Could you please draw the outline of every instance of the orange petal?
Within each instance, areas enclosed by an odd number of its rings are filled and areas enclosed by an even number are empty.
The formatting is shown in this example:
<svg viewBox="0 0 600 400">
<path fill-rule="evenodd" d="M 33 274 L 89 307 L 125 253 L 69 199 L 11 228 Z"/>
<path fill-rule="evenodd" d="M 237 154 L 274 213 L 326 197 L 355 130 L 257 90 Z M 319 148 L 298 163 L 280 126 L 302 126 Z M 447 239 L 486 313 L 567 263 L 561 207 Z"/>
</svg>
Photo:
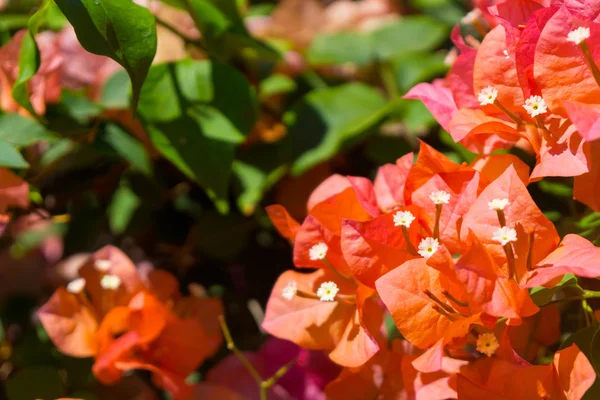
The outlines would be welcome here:
<svg viewBox="0 0 600 400">
<path fill-rule="evenodd" d="M 476 170 L 477 170 L 491 182 L 497 179 L 511 164 L 519 177 L 526 186 L 529 182 L 529 176 L 530 170 L 529 166 L 516 156 L 511 154 L 490 154 L 492 155 L 478 156 L 470 165 Z"/>
<path fill-rule="evenodd" d="M 593 384 L 596 379 L 596 374 L 591 364 L 584 354 L 579 350 L 578 346 L 574 344 L 567 348 L 559 351 L 554 356 L 554 365 L 558 378 L 559 385 L 567 399 L 578 400 L 582 398 L 587 391 Z"/>
<path fill-rule="evenodd" d="M 374 182 L 374 192 L 375 190 L 378 205 L 381 210 L 388 212 L 400 206 L 404 206 L 405 202 L 404 193 L 406 180 L 412 166 L 414 157 L 413 153 L 410 153 L 397 160 L 396 164 L 387 164 L 380 167 Z"/>
<path fill-rule="evenodd" d="M 4 212 L 7 207 L 13 206 L 21 208 L 27 208 L 29 205 L 29 184 L 17 175 L 8 169 L 4 168 L 0 168 L 0 212 Z"/>
<path fill-rule="evenodd" d="M 278 232 L 285 238 L 293 240 L 300 226 L 300 225 L 296 220 L 292 218 L 284 207 L 280 205 L 272 205 L 265 208 L 267 213 Z"/>
<path fill-rule="evenodd" d="M 96 344 L 95 335 L 98 325 L 96 319 L 90 310 L 82 305 L 74 294 L 69 293 L 63 288 L 59 288 L 54 294 L 37 312 L 37 314 L 48 335 L 57 348 L 63 353 L 75 357 L 89 357 L 95 355 L 96 351 Z"/>
<path fill-rule="evenodd" d="M 283 290 L 290 282 L 296 282 L 299 292 L 315 294 L 320 284 L 326 280 L 334 280 L 343 293 L 354 294 L 352 289 L 344 290 L 341 281 L 321 270 L 308 274 L 304 274 L 294 271 L 284 272 L 276 282 L 268 302 L 263 327 L 267 332 L 279 338 L 289 340 L 302 347 L 314 350 L 333 350 L 340 341 L 349 323 L 354 316 L 355 306 L 339 301 L 329 302 L 297 295 L 289 301 L 281 295 Z"/>
</svg>

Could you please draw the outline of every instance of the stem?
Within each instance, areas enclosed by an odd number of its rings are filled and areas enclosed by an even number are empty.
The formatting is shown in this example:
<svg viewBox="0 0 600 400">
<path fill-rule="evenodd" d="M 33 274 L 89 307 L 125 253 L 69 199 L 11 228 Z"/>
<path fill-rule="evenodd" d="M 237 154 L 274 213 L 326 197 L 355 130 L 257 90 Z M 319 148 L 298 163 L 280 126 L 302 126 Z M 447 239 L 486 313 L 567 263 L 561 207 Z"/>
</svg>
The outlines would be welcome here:
<svg viewBox="0 0 600 400">
<path fill-rule="evenodd" d="M 600 298 L 600 291 L 583 290 L 583 294 L 577 296 L 562 298 L 563 299 L 554 300 L 546 304 L 554 304 L 569 301 L 586 300 L 596 298 Z"/>
<path fill-rule="evenodd" d="M 523 125 L 524 123 L 518 116 L 509 110 L 505 107 L 497 100 L 495 100 L 494 105 L 501 109 L 506 115 L 510 118 L 518 125 Z"/>
<path fill-rule="evenodd" d="M 396 77 L 390 63 L 386 62 L 379 64 L 379 72 L 384 86 L 391 100 L 400 97 L 400 92 L 397 84 Z"/>
<path fill-rule="evenodd" d="M 516 265 L 515 258 L 511 243 L 508 243 L 504 246 L 503 246 L 507 259 L 509 274 L 510 278 L 514 279 L 518 284 L 520 281 L 516 269 Z"/>
<path fill-rule="evenodd" d="M 488 32 L 487 30 L 480 21 L 479 19 L 475 19 L 472 24 L 480 34 L 484 37 L 486 36 Z"/>
<path fill-rule="evenodd" d="M 592 58 L 590 50 L 585 40 L 579 44 L 579 45 L 586 59 L 587 59 L 588 65 L 598 86 L 600 86 L 600 71 L 597 65 Z"/>
<path fill-rule="evenodd" d="M 440 220 L 442 209 L 443 204 L 436 204 L 436 213 L 434 229 L 433 236 L 435 239 L 439 239 L 439 230 Z"/>
<path fill-rule="evenodd" d="M 408 229 L 404 226 L 401 227 L 404 238 L 407 245 L 407 249 L 410 254 L 413 255 L 417 256 L 418 254 L 416 250 L 412 244 L 410 240 Z"/>
<path fill-rule="evenodd" d="M 498 208 L 497 213 L 498 219 L 501 227 L 505 227 L 506 225 L 506 220 L 505 215 L 503 210 L 499 210 Z"/>
<path fill-rule="evenodd" d="M 192 45 L 200 48 L 204 50 L 204 45 L 198 40 L 191 39 L 183 34 L 177 29 L 168 23 L 157 16 L 155 16 L 156 21 L 158 25 L 163 27 L 172 33 L 178 36 L 184 41 L 186 45 Z"/>
<path fill-rule="evenodd" d="M 348 282 L 354 282 L 353 280 L 343 275 L 335 268 L 333 266 L 328 260 L 329 259 L 325 258 L 321 261 L 327 266 L 329 270 L 339 277 L 339 278 Z"/>
<path fill-rule="evenodd" d="M 440 307 L 450 314 L 456 314 L 457 312 L 455 309 L 441 301 L 440 299 L 431 292 L 428 290 L 424 290 L 424 294 L 437 304 Z"/>
<path fill-rule="evenodd" d="M 268 389 L 276 383 L 282 376 L 286 374 L 291 367 L 297 362 L 297 358 L 294 358 L 276 371 L 275 374 L 268 379 L 266 381 L 262 382 L 262 386 L 266 389 Z"/>
<path fill-rule="evenodd" d="M 461 307 L 468 308 L 469 308 L 469 304 L 467 302 L 463 302 L 457 299 L 447 291 L 443 291 L 442 294 L 452 302 Z"/>
<path fill-rule="evenodd" d="M 328 86 L 324 79 L 317 73 L 313 70 L 312 69 L 310 70 L 306 70 L 302 75 L 305 80 L 315 89 L 318 89 L 327 88 Z"/>
<path fill-rule="evenodd" d="M 219 315 L 219 322 L 225 338 L 227 344 L 227 348 L 235 354 L 235 355 L 242 363 L 259 386 L 261 393 L 261 400 L 263 397 L 263 390 L 265 393 L 264 399 L 266 399 L 266 389 L 261 388 L 263 382 L 262 378 L 258 372 L 239 349 L 238 349 L 233 341 L 232 337 L 223 315 Z"/>
</svg>

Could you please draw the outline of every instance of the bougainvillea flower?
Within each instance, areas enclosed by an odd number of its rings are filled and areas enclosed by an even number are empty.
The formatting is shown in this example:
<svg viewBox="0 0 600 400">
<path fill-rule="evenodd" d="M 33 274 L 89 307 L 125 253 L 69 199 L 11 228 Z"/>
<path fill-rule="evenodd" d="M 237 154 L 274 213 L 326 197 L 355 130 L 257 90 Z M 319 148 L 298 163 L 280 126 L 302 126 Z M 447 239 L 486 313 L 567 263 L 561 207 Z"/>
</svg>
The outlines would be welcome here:
<svg viewBox="0 0 600 400">
<path fill-rule="evenodd" d="M 276 373 L 278 369 L 295 359 L 296 361 L 269 391 L 269 398 L 280 400 L 325 400 L 324 387 L 339 374 L 341 368 L 335 364 L 322 352 L 303 349 L 293 343 L 275 338 L 269 338 L 257 353 L 245 352 L 246 357 L 264 380 L 268 379 Z M 255 380 L 238 358 L 234 355 L 230 355 L 209 371 L 206 381 L 226 387 L 241 395 L 248 400 L 259 400 L 259 389 Z"/>
<path fill-rule="evenodd" d="M 356 367 L 366 363 L 379 349 L 380 336 L 379 329 L 383 320 L 383 309 L 373 297 L 374 291 L 327 269 L 321 269 L 308 274 L 291 271 L 283 273 L 276 283 L 268 302 L 263 328 L 276 337 L 289 340 L 304 348 L 315 350 L 326 350 L 333 361 L 340 365 Z M 326 287 L 334 288 L 331 296 L 322 294 L 319 289 Z"/>
<path fill-rule="evenodd" d="M 383 350 L 365 365 L 359 368 L 345 368 L 339 376 L 326 387 L 327 398 L 356 400 L 365 399 L 417 399 L 421 400 L 434 399 L 456 398 L 456 373 L 467 362 L 444 357 L 442 370 L 431 373 L 423 373 L 413 368 L 412 363 L 422 352 L 406 341 L 394 340 L 389 350 Z"/>
<path fill-rule="evenodd" d="M 461 370 L 458 376 L 457 385 L 458 398 L 470 400 L 485 398 L 494 399 L 559 399 L 580 400 L 597 378 L 592 365 L 575 344 L 565 349 L 559 351 L 555 354 L 553 364 L 524 366 L 496 358 L 482 359 Z"/>
<path fill-rule="evenodd" d="M 177 289 L 177 280 L 165 271 L 153 270 L 144 276 L 138 273 L 134 264 L 118 249 L 108 246 L 92 255 L 79 271 L 80 277 L 57 291 L 38 311 L 38 316 L 53 343 L 65 354 L 76 357 L 95 357 L 93 372 L 100 381 L 106 384 L 116 383 L 125 371 L 133 369 L 144 369 L 152 372 L 156 383 L 176 396 L 190 389 L 183 380 L 204 360 L 217 350 L 222 341 L 217 319 L 222 312 L 220 301 L 216 299 L 193 297 L 181 297 Z"/>
<path fill-rule="evenodd" d="M 461 236 L 465 237 L 470 230 L 485 245 L 497 264 L 504 268 L 507 262 L 507 257 L 502 244 L 493 239 L 493 235 L 503 224 L 514 230 L 517 223 L 522 227 L 524 234 L 519 238 L 519 242 L 527 241 L 528 246 L 518 246 L 515 258 L 522 261 L 517 263 L 517 274 L 521 279 L 526 271 L 526 260 L 529 264 L 529 268 L 535 265 L 554 250 L 558 246 L 559 237 L 555 227 L 543 214 L 532 199 L 515 169 L 511 166 L 497 179 L 485 188 L 466 214 L 461 229 Z M 490 207 L 490 203 L 497 199 L 505 199 L 509 203 L 500 210 Z M 500 220 L 499 210 L 504 217 L 504 224 Z"/>
<path fill-rule="evenodd" d="M 20 177 L 8 169 L 4 168 L 0 168 L 0 213 L 6 212 L 7 208 L 12 206 L 22 208 L 27 208 L 29 205 L 29 184 Z"/>
<path fill-rule="evenodd" d="M 552 286 L 560 281 L 563 275 L 571 273 L 581 277 L 595 278 L 600 277 L 600 249 L 581 236 L 570 234 L 563 239 L 558 248 L 534 266 L 532 270 L 527 273 L 525 279 L 527 287 L 534 287 L 543 285 Z"/>
<path fill-rule="evenodd" d="M 61 91 L 59 69 L 63 59 L 57 50 L 54 33 L 50 32 L 44 32 L 36 37 L 36 41 L 40 49 L 41 59 L 40 67 L 37 73 L 31 80 L 29 84 L 31 105 L 38 114 L 45 114 L 46 103 L 54 103 L 58 101 Z M 16 112 L 20 110 L 24 113 L 12 97 L 12 89 L 18 77 L 19 54 L 22 40 L 27 31 L 23 30 L 15 35 L 11 40 L 0 49 L 0 107 L 6 112 Z"/>
</svg>

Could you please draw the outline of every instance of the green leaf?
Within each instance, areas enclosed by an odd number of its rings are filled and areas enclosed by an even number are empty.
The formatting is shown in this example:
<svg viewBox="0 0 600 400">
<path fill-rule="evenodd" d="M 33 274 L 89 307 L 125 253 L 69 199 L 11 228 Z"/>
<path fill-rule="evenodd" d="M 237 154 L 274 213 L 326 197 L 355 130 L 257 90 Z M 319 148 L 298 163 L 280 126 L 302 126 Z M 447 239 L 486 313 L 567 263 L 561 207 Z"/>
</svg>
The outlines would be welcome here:
<svg viewBox="0 0 600 400">
<path fill-rule="evenodd" d="M 1 139 L 17 147 L 27 146 L 36 142 L 44 140 L 50 141 L 56 139 L 55 136 L 45 129 L 45 127 L 36 121 L 18 114 L 6 114 L 0 117 L 0 139 Z"/>
<path fill-rule="evenodd" d="M 84 94 L 67 90 L 63 90 L 61 97 L 61 104 L 64 108 L 65 112 L 81 125 L 86 124 L 93 118 L 98 116 L 103 112 L 103 108 L 92 101 Z"/>
<path fill-rule="evenodd" d="M 51 398 L 55 399 L 63 397 L 66 393 L 62 378 L 57 368 L 50 366 L 29 366 L 13 374 L 5 383 L 7 399 L 12 400 Z"/>
<path fill-rule="evenodd" d="M 132 189 L 125 185 L 123 185 L 115 192 L 110 205 L 107 210 L 110 228 L 113 233 L 119 235 L 125 232 L 135 212 L 141 204 L 141 200 Z"/>
<path fill-rule="evenodd" d="M 573 198 L 573 191 L 572 187 L 562 183 L 558 182 L 551 182 L 546 180 L 542 180 L 538 182 L 538 187 L 545 193 L 551 194 L 555 196 L 560 197 Z"/>
<path fill-rule="evenodd" d="M 109 57 L 123 66 L 130 76 L 133 90 L 133 108 L 136 109 L 141 89 L 156 52 L 157 44 L 157 38 L 155 20 L 151 12 L 146 8 L 138 5 L 131 1 L 117 0 L 54 0 L 74 28 L 80 43 L 88 52 Z"/>
<path fill-rule="evenodd" d="M 370 35 L 359 32 L 339 32 L 341 33 L 325 34 L 317 36 L 309 48 L 307 54 L 307 58 L 312 65 L 325 65 L 351 63 L 359 65 L 365 65 L 374 60 L 374 46 Z"/>
<path fill-rule="evenodd" d="M 418 83 L 425 81 L 429 81 L 438 76 L 442 76 L 447 72 L 449 67 L 445 64 L 444 60 L 445 56 L 441 54 L 406 53 L 397 56 L 390 60 L 398 85 L 402 92 L 406 92 Z"/>
<path fill-rule="evenodd" d="M 333 157 L 342 148 L 350 146 L 363 138 L 366 133 L 386 116 L 390 106 L 379 92 L 369 86 L 359 83 L 349 83 L 337 87 L 314 90 L 307 95 L 284 116 L 284 120 L 289 127 L 288 133 L 282 140 L 282 144 L 286 149 L 288 158 L 294 160 L 291 171 L 295 175 L 299 175 L 316 165 Z"/>
<path fill-rule="evenodd" d="M 382 60 L 387 60 L 392 58 L 401 54 L 431 51 L 441 44 L 447 37 L 448 28 L 436 21 L 426 16 L 407 16 L 393 23 L 387 24 L 372 33 L 372 41 L 374 44 L 374 50 L 378 58 Z"/>
<path fill-rule="evenodd" d="M 254 158 L 251 162 L 245 162 L 240 160 L 236 160 L 233 165 L 233 171 L 239 182 L 241 190 L 237 200 L 238 207 L 244 215 L 251 215 L 255 211 L 265 192 L 284 176 L 286 172 L 286 165 L 281 165 L 270 168 Z M 266 155 L 266 159 L 268 162 L 268 155 Z"/>
<path fill-rule="evenodd" d="M 53 4 L 51 0 L 46 0 L 41 7 L 30 19 L 28 23 L 28 30 L 23 37 L 19 57 L 19 74 L 12 90 L 12 95 L 16 102 L 26 109 L 31 114 L 37 116 L 29 97 L 28 83 L 33 76 L 37 73 L 41 63 L 41 59 L 40 52 L 35 39 L 41 26 L 44 22 L 49 9 Z"/>
<path fill-rule="evenodd" d="M 261 99 L 266 99 L 270 97 L 270 96 L 284 94 L 292 92 L 296 89 L 297 85 L 295 81 L 289 77 L 285 75 L 279 74 L 274 74 L 261 81 L 259 91 Z"/>
<path fill-rule="evenodd" d="M 261 57 L 274 60 L 279 59 L 279 53 L 267 45 L 251 36 L 246 27 L 235 0 L 162 0 L 168 4 L 189 12 L 192 17 L 197 28 L 202 34 L 202 39 L 211 58 L 220 61 L 225 61 L 238 54 L 251 52 Z"/>
<path fill-rule="evenodd" d="M 152 67 L 140 99 L 139 111 L 146 123 L 150 139 L 163 156 L 170 161 L 185 174 L 204 188 L 209 196 L 223 213 L 228 210 L 227 197 L 235 149 L 253 128 L 258 112 L 258 102 L 254 90 L 243 76 L 235 69 L 226 65 L 204 61 L 185 60 L 174 64 L 165 64 Z"/>
<path fill-rule="evenodd" d="M 108 124 L 102 137 L 102 139 L 112 147 L 117 153 L 131 164 L 135 168 L 148 175 L 152 174 L 152 165 L 149 157 L 143 145 L 120 127 L 114 124 Z"/>
<path fill-rule="evenodd" d="M 530 295 L 535 304 L 541 307 L 547 304 L 551 301 L 555 294 L 562 290 L 563 288 L 571 286 L 572 287 L 578 287 L 578 280 L 576 276 L 572 274 L 566 274 L 563 278 L 559 284 L 552 288 L 546 288 L 542 286 L 531 289 Z"/>
<path fill-rule="evenodd" d="M 29 164 L 23 157 L 19 151 L 10 143 L 4 139 L 0 139 L 0 166 L 5 167 L 11 168 L 22 169 L 29 168 Z"/>
<path fill-rule="evenodd" d="M 460 5 L 460 3 L 455 0 L 410 0 L 409 2 L 411 6 L 426 13 L 450 26 L 453 26 L 458 23 L 465 14 L 466 11 Z"/>
<path fill-rule="evenodd" d="M 102 89 L 102 97 L 100 101 L 100 105 L 105 108 L 114 109 L 124 109 L 128 107 L 130 103 L 131 91 L 131 84 L 127 72 L 123 70 L 120 70 L 110 76 L 105 83 Z"/>
</svg>

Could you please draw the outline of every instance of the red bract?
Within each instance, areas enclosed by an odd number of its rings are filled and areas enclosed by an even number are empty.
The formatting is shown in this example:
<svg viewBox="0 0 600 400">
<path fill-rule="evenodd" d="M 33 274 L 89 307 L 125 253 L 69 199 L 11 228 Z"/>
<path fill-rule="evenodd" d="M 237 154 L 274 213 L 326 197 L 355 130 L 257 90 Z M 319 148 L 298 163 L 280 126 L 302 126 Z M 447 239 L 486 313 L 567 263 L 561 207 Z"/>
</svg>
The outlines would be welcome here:
<svg viewBox="0 0 600 400">
<path fill-rule="evenodd" d="M 521 0 L 500 2 L 488 8 L 489 14 L 474 14 L 463 20 L 464 24 L 471 24 L 484 35 L 480 43 L 471 37 L 466 45 L 457 26 L 451 35 L 460 53 L 446 79 L 417 85 L 404 97 L 421 99 L 444 128 L 449 131 L 455 141 L 460 142 L 472 151 L 486 155 L 498 149 L 516 146 L 535 154 L 537 159 L 536 167 L 531 171 L 531 179 L 536 180 L 549 176 L 577 177 L 575 184 L 575 198 L 600 211 L 597 199 L 588 189 L 598 183 L 600 164 L 595 156 L 593 141 L 599 138 L 597 126 L 600 122 L 600 71 L 596 63 L 600 58 L 600 50 L 597 44 L 600 39 L 600 26 L 596 21 L 599 5 L 595 2 L 557 1 L 551 2 Z"/>
<path fill-rule="evenodd" d="M 581 399 L 594 382 L 596 377 L 592 366 L 576 345 L 572 346 L 556 353 L 552 364 L 532 366 L 524 366 L 495 358 L 481 360 L 462 369 L 458 377 L 457 391 L 459 399 L 479 399 L 483 397 L 493 399 Z"/>
<path fill-rule="evenodd" d="M 133 369 L 144 369 L 152 372 L 155 382 L 161 387 L 178 396 L 190 390 L 183 380 L 217 350 L 222 340 L 217 320 L 222 311 L 219 299 L 183 297 L 179 294 L 175 278 L 165 271 L 153 270 L 146 276 L 139 275 L 133 263 L 119 249 L 109 246 L 95 252 L 79 271 L 81 278 L 58 290 L 38 312 L 38 316 L 53 343 L 65 354 L 76 357 L 95 357 L 93 372 L 102 383 L 111 384 L 120 380 L 123 373 Z"/>
</svg>

